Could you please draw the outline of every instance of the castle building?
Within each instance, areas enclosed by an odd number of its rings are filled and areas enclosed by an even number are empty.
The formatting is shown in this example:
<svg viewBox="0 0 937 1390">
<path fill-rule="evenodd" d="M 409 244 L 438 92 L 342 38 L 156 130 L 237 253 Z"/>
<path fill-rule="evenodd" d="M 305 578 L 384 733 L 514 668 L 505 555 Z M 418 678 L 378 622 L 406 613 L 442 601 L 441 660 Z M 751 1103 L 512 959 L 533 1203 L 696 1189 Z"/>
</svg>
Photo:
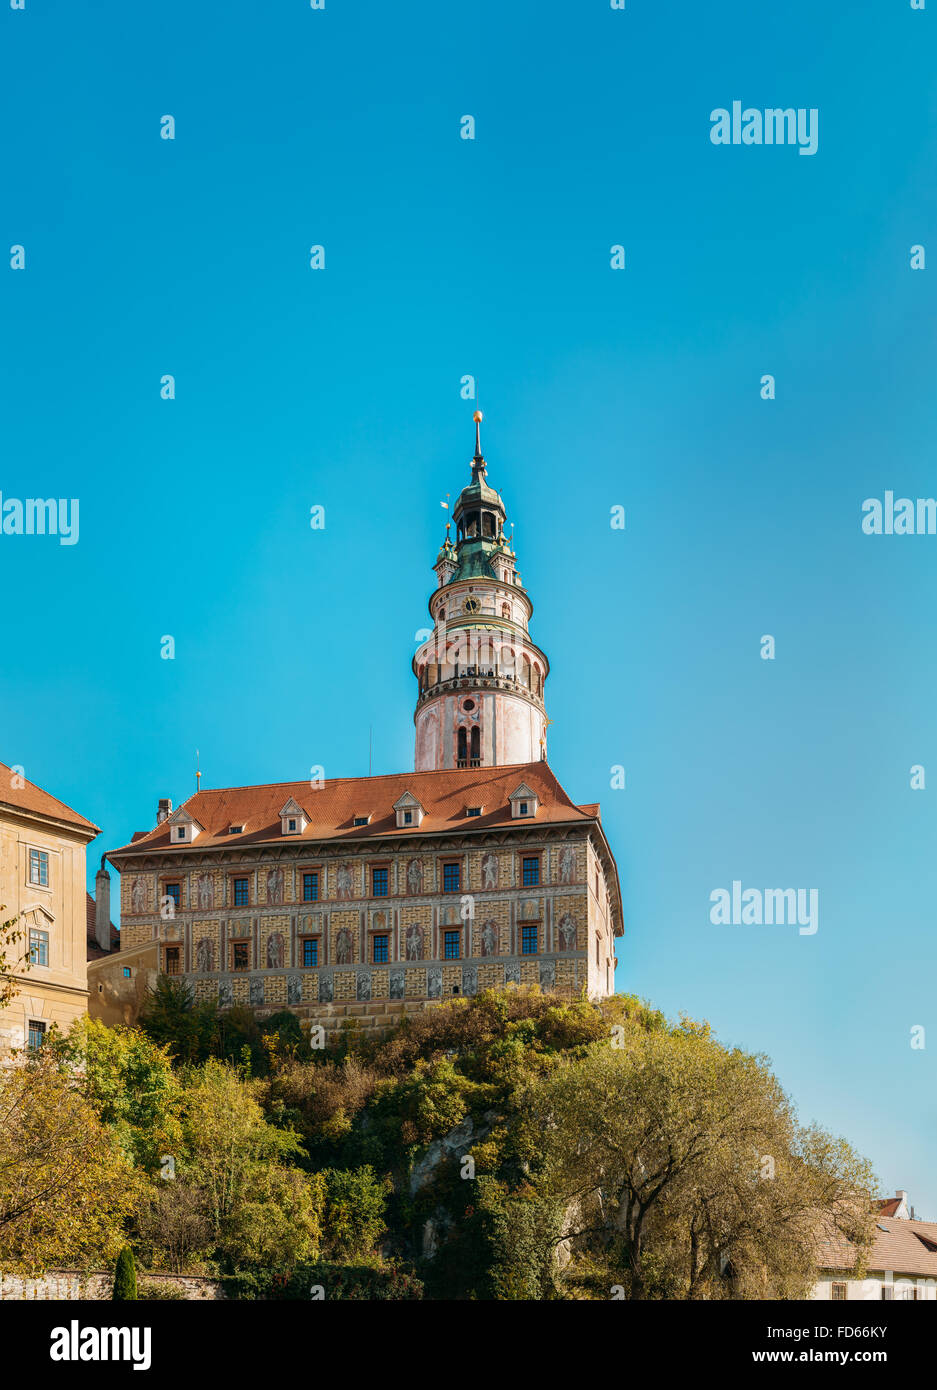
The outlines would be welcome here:
<svg viewBox="0 0 937 1390">
<path fill-rule="evenodd" d="M 429 603 L 434 629 L 412 659 L 418 685 L 414 772 L 199 791 L 176 809 L 160 800 L 155 827 L 107 856 L 121 874 L 121 950 L 155 947 L 161 972 L 187 977 L 196 997 L 270 1012 L 287 1006 L 331 1034 L 351 1018 L 365 1028 L 385 1028 L 401 1013 L 450 997 L 519 983 L 568 994 L 606 995 L 614 990 L 615 938 L 624 932 L 617 868 L 595 804 L 577 805 L 565 794 L 546 761 L 545 683 L 550 665 L 528 631 L 533 605 L 518 572 L 501 497 L 488 483 L 477 414 L 472 480 L 459 495 L 434 567 L 438 582 Z"/>
<path fill-rule="evenodd" d="M 25 779 L 19 770 L 0 764 L 0 922 L 15 919 L 15 929 L 22 934 L 6 948 L 15 988 L 12 1000 L 0 1013 L 0 1051 L 7 1048 L 36 1050 L 54 1023 L 63 1031 L 87 1011 L 88 995 L 86 964 L 88 937 L 99 929 L 89 918 L 86 888 L 86 845 L 100 833 L 98 827 L 52 795 Z M 28 954 L 29 970 L 19 966 Z"/>
</svg>

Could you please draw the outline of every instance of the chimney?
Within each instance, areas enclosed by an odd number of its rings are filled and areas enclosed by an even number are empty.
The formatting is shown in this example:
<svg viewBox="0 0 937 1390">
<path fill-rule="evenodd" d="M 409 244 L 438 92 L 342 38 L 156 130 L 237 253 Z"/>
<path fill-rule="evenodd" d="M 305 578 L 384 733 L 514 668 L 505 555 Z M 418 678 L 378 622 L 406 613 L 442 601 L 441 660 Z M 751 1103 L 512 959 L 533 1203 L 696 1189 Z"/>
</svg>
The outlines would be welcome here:
<svg viewBox="0 0 937 1390">
<path fill-rule="evenodd" d="M 172 814 L 172 801 L 168 798 L 161 798 L 158 803 L 157 820 L 157 825 L 161 824 Z"/>
<path fill-rule="evenodd" d="M 111 952 L 110 893 L 110 877 L 105 867 L 105 859 L 102 855 L 101 866 L 96 875 L 95 884 L 95 937 L 97 944 L 102 950 Z"/>
</svg>

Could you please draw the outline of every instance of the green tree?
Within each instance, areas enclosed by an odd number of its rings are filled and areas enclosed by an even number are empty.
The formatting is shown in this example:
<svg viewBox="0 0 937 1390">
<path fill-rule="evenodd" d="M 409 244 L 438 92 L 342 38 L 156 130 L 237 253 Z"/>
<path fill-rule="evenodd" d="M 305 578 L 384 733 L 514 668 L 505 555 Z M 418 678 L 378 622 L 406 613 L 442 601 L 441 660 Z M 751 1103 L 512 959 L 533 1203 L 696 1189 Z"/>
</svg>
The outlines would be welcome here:
<svg viewBox="0 0 937 1390">
<path fill-rule="evenodd" d="M 861 1247 L 869 1242 L 869 1194 L 875 1182 L 868 1164 L 843 1142 L 798 1126 L 791 1106 L 764 1059 L 718 1045 L 706 1026 L 684 1020 L 680 1027 L 656 1032 L 637 1028 L 625 1033 L 620 1049 L 604 1045 L 554 1071 L 532 1088 L 525 1114 L 526 1147 L 541 1193 L 562 1202 L 571 1236 L 590 1243 L 604 1257 L 610 1277 L 633 1297 L 803 1297 L 815 1277 L 814 1244 L 821 1212 Z"/>
<path fill-rule="evenodd" d="M 321 1246 L 325 1183 L 322 1174 L 308 1175 L 296 1169 L 276 1164 L 263 1164 L 258 1167 L 249 1191 L 233 1209 L 224 1240 L 224 1248 L 235 1267 L 260 1266 L 268 1270 L 291 1270 L 298 1265 L 314 1263 L 319 1257 Z"/>
<path fill-rule="evenodd" d="M 154 990 L 148 991 L 139 1018 L 139 1027 L 157 1044 L 165 1048 L 176 1064 L 197 1064 L 207 1059 L 212 1053 L 213 1046 L 217 1045 L 218 1015 L 217 1005 L 208 1000 L 196 1005 L 189 983 L 183 978 L 159 975 Z"/>
<path fill-rule="evenodd" d="M 116 1300 L 133 1301 L 137 1300 L 136 1272 L 133 1251 L 129 1245 L 125 1245 L 121 1251 L 116 1264 L 112 1298 Z"/>
<path fill-rule="evenodd" d="M 333 1259 L 351 1260 L 372 1254 L 378 1241 L 384 1233 L 386 1195 L 390 1185 L 388 1181 L 378 1179 L 370 1165 L 350 1170 L 328 1169 L 323 1174 L 325 1181 L 324 1244 L 327 1255 Z"/>
<path fill-rule="evenodd" d="M 139 1190 L 138 1180 L 113 1137 L 79 1089 L 75 1079 L 60 1066 L 53 1053 L 45 1049 L 25 1062 L 0 1072 L 0 1268 L 9 1272 L 42 1270 L 60 1264 L 85 1265 L 114 1258 L 122 1242 L 124 1222 L 131 1213 Z"/>
<path fill-rule="evenodd" d="M 231 1263 L 264 1262 L 283 1267 L 318 1257 L 324 1184 L 296 1167 L 306 1156 L 296 1132 L 269 1124 L 255 1096 L 258 1084 L 245 1079 L 230 1066 L 211 1058 L 203 1067 L 187 1075 L 182 1104 L 184 1152 L 180 1175 L 203 1192 L 215 1248 Z"/>
<path fill-rule="evenodd" d="M 103 1122 L 112 1127 L 129 1158 L 150 1173 L 159 1167 L 165 1154 L 178 1154 L 181 1138 L 179 1115 L 182 1093 L 167 1050 L 154 1043 L 141 1029 L 111 1028 L 86 1016 L 76 1021 L 66 1037 L 51 1045 L 74 1068 L 80 1088 Z"/>
<path fill-rule="evenodd" d="M 210 1254 L 212 1243 L 212 1228 L 206 1195 L 194 1182 L 176 1176 L 172 1179 L 160 1179 L 152 1183 L 137 1212 L 136 1222 L 141 1242 L 146 1245 L 150 1267 L 167 1267 L 174 1272 L 180 1273 L 193 1268 L 201 1269 Z"/>
</svg>

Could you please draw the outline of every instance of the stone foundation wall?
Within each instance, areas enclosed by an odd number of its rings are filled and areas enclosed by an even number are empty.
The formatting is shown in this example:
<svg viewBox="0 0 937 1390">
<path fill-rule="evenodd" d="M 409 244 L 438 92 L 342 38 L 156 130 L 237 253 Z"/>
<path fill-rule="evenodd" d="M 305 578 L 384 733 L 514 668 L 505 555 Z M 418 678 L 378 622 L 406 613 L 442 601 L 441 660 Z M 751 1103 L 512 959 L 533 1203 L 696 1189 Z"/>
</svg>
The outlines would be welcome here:
<svg viewBox="0 0 937 1390">
<path fill-rule="evenodd" d="M 114 1273 L 106 1271 L 79 1272 L 55 1270 L 33 1278 L 11 1275 L 0 1275 L 0 1299 L 54 1301 L 81 1300 L 103 1301 L 112 1299 Z M 137 1270 L 138 1287 L 150 1284 L 163 1289 L 181 1291 L 187 1300 L 219 1300 L 225 1297 L 220 1282 L 205 1277 L 177 1275 L 169 1273 L 151 1273 Z"/>
</svg>

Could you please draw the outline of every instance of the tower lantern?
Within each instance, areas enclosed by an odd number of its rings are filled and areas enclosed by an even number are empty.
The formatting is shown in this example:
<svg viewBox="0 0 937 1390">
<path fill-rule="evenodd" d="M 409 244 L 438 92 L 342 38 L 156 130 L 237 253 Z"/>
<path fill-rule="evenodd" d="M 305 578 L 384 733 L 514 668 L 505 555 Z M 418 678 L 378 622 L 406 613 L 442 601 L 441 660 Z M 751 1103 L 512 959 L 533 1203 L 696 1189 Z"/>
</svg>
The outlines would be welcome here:
<svg viewBox="0 0 937 1390">
<path fill-rule="evenodd" d="M 434 566 L 438 584 L 428 603 L 434 630 L 412 659 L 419 687 L 415 718 L 417 771 L 527 763 L 546 757 L 545 681 L 550 668 L 546 657 L 529 635 L 533 605 L 521 582 L 511 541 L 505 531 L 506 513 L 501 495 L 487 482 L 487 464 L 481 450 L 480 431 L 482 412 L 475 410 L 475 453 L 471 461 L 471 481 L 459 494 Z"/>
</svg>

